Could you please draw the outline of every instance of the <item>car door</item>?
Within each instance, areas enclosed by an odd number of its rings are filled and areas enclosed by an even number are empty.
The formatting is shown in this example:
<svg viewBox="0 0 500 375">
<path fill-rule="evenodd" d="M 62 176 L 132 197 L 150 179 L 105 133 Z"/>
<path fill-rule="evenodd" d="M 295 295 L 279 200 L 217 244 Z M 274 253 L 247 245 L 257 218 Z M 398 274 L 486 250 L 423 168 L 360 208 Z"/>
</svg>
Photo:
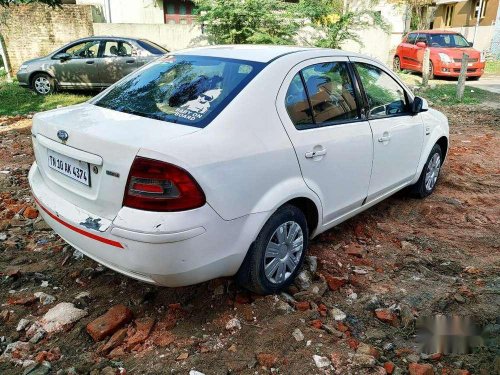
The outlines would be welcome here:
<svg viewBox="0 0 500 375">
<path fill-rule="evenodd" d="M 395 75 L 379 64 L 367 59 L 352 57 L 353 62 L 363 90 L 365 98 L 366 111 L 373 134 L 373 144 L 374 154 L 372 171 L 368 194 L 368 201 L 372 200 L 394 191 L 411 181 L 415 175 L 422 150 L 424 134 L 423 123 L 420 114 L 413 114 L 410 108 L 411 95 L 398 81 Z"/>
<path fill-rule="evenodd" d="M 103 48 L 102 57 L 99 62 L 99 72 L 102 78 L 101 81 L 103 85 L 108 86 L 134 71 L 138 67 L 137 58 L 133 52 L 134 50 L 131 44 L 122 40 L 103 40 L 104 45 Z"/>
<path fill-rule="evenodd" d="M 403 69 L 410 69 L 414 68 L 415 64 L 414 60 L 412 60 L 412 56 L 414 55 L 415 43 L 417 37 L 417 33 L 409 33 L 401 45 L 400 50 L 401 48 L 401 57 L 400 55 L 401 67 Z"/>
<path fill-rule="evenodd" d="M 338 57 L 309 60 L 296 66 L 288 73 L 277 98 L 277 109 L 281 120 L 293 144 L 304 179 L 308 187 L 318 195 L 322 204 L 324 225 L 330 223 L 362 205 L 368 190 L 373 152 L 372 136 L 369 124 L 362 116 L 359 105 L 356 82 L 352 80 L 351 69 L 347 58 Z"/>
<path fill-rule="evenodd" d="M 58 60 L 53 64 L 52 68 L 59 86 L 63 87 L 86 88 L 99 86 L 99 74 L 97 66 L 100 42 L 99 40 L 88 40 L 76 43 L 58 52 L 55 56 L 61 53 L 65 53 L 69 55 L 69 59 Z"/>
</svg>

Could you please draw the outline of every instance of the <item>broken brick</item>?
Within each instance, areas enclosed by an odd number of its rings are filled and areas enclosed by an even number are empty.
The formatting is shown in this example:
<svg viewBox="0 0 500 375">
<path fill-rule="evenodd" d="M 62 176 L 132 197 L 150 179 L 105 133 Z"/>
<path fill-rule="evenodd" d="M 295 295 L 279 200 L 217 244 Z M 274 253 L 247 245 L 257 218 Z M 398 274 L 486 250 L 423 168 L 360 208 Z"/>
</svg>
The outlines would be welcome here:
<svg viewBox="0 0 500 375">
<path fill-rule="evenodd" d="M 155 323 L 155 318 L 143 318 L 135 321 L 136 327 L 136 331 L 134 335 L 127 340 L 127 348 L 131 348 L 147 339 Z"/>
<path fill-rule="evenodd" d="M 305 311 L 310 309 L 310 303 L 307 301 L 300 301 L 295 303 L 296 309 L 300 311 Z"/>
<path fill-rule="evenodd" d="M 375 310 L 375 314 L 377 318 L 378 319 L 383 322 L 386 323 L 390 324 L 394 326 L 397 325 L 397 318 L 396 314 L 389 309 L 385 308 L 380 308 Z"/>
<path fill-rule="evenodd" d="M 391 375 L 394 371 L 395 367 L 394 363 L 390 362 L 386 362 L 383 366 L 387 374 Z"/>
<path fill-rule="evenodd" d="M 339 289 L 347 283 L 347 279 L 343 277 L 337 277 L 333 276 L 326 274 L 328 275 L 324 275 L 326 281 L 330 290 L 335 291 Z"/>
<path fill-rule="evenodd" d="M 38 217 L 38 210 L 30 206 L 29 206 L 24 210 L 23 215 L 24 217 L 30 219 L 34 219 Z"/>
<path fill-rule="evenodd" d="M 352 243 L 348 245 L 345 250 L 348 255 L 353 256 L 358 258 L 362 258 L 366 253 L 366 252 L 362 246 L 358 244 L 354 243 Z"/>
<path fill-rule="evenodd" d="M 323 325 L 321 321 L 322 320 L 316 319 L 311 321 L 311 326 L 318 329 L 321 329 L 322 325 Z"/>
<path fill-rule="evenodd" d="M 34 303 L 39 299 L 33 295 L 23 295 L 21 296 L 15 296 L 8 298 L 8 299 L 7 303 L 11 305 L 29 305 Z"/>
<path fill-rule="evenodd" d="M 116 347 L 122 344 L 125 339 L 127 335 L 127 328 L 122 328 L 115 332 L 107 342 L 102 348 L 100 351 L 105 353 L 110 351 L 114 349 Z"/>
<path fill-rule="evenodd" d="M 273 367 L 277 362 L 278 360 L 277 356 L 274 355 L 269 353 L 258 353 L 256 357 L 259 364 L 260 365 L 269 368 Z"/>
<path fill-rule="evenodd" d="M 434 371 L 432 365 L 428 364 L 410 363 L 408 368 L 410 375 L 434 375 Z"/>
<path fill-rule="evenodd" d="M 121 327 L 131 321 L 133 317 L 132 311 L 123 305 L 115 305 L 108 310 L 105 314 L 99 317 L 87 325 L 87 331 L 93 339 L 97 342 L 114 333 Z"/>
</svg>

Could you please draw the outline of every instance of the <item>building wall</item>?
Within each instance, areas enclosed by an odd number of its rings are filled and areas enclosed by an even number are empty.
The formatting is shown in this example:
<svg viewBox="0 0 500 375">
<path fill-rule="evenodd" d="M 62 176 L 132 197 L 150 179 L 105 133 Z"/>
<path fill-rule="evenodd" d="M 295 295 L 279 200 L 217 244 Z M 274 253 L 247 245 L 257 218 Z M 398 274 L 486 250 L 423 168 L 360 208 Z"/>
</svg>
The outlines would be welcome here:
<svg viewBox="0 0 500 375">
<path fill-rule="evenodd" d="M 159 24 L 164 24 L 164 19 L 163 0 L 76 0 L 77 4 L 93 5 L 102 9 L 103 11 L 105 22 L 120 23 L 136 23 Z"/>
<path fill-rule="evenodd" d="M 195 24 L 191 25 L 187 25 L 178 24 L 174 25 L 166 24 L 147 24 L 125 23 L 120 24 L 114 23 L 93 23 L 94 35 L 127 36 L 137 38 L 144 38 L 152 41 L 162 46 L 171 51 L 208 44 L 205 37 L 202 34 L 200 26 Z"/>
<path fill-rule="evenodd" d="M 469 1 L 455 3 L 452 20 L 450 27 L 475 26 L 477 21 L 475 17 L 475 0 L 467 0 Z M 494 24 L 497 18 L 497 14 L 499 6 L 499 0 L 488 0 L 485 15 L 480 21 L 480 26 L 490 26 Z M 435 29 L 442 28 L 446 28 L 445 23 L 445 14 L 447 5 L 439 5 L 435 13 L 433 28 Z"/>
<path fill-rule="evenodd" d="M 30 4 L 28 5 L 14 5 L 4 8 L 0 7 L 0 32 L 3 37 L 12 72 L 16 72 L 23 61 L 48 54 L 57 48 L 73 40 L 93 34 L 91 6 L 65 5 L 53 9 L 48 6 L 39 4 Z"/>
</svg>

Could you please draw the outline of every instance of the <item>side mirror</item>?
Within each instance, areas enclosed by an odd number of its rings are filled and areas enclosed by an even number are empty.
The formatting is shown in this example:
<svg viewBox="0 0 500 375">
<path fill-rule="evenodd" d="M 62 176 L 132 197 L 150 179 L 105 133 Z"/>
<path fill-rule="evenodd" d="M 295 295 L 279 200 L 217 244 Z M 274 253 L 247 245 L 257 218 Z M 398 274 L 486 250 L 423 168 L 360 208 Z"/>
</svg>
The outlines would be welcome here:
<svg viewBox="0 0 500 375">
<path fill-rule="evenodd" d="M 67 53 L 58 53 L 52 57 L 54 58 L 52 59 L 56 59 L 61 61 L 65 61 L 71 59 L 71 55 Z"/>
<path fill-rule="evenodd" d="M 427 44 L 426 43 L 421 41 L 422 42 L 417 42 L 416 45 L 417 47 L 422 48 L 426 48 L 427 46 Z"/>
<path fill-rule="evenodd" d="M 413 101 L 411 107 L 412 113 L 416 114 L 418 113 L 427 111 L 429 109 L 427 100 L 426 99 L 416 96 Z"/>
<path fill-rule="evenodd" d="M 473 47 L 474 43 L 475 42 L 468 42 L 469 46 L 469 47 Z"/>
</svg>

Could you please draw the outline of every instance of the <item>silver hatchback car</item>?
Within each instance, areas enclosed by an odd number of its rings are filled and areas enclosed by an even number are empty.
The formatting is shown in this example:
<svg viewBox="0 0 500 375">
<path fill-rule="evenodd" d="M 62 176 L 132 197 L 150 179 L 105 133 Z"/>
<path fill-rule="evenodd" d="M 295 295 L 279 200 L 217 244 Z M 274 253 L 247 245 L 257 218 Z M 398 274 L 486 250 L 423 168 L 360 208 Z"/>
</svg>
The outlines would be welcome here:
<svg viewBox="0 0 500 375">
<path fill-rule="evenodd" d="M 20 67 L 17 76 L 20 85 L 31 88 L 40 95 L 47 95 L 59 88 L 64 89 L 97 89 L 106 88 L 139 67 L 170 51 L 148 40 L 116 37 L 87 37 L 70 43 L 44 57 L 38 58 L 24 62 Z"/>
</svg>

